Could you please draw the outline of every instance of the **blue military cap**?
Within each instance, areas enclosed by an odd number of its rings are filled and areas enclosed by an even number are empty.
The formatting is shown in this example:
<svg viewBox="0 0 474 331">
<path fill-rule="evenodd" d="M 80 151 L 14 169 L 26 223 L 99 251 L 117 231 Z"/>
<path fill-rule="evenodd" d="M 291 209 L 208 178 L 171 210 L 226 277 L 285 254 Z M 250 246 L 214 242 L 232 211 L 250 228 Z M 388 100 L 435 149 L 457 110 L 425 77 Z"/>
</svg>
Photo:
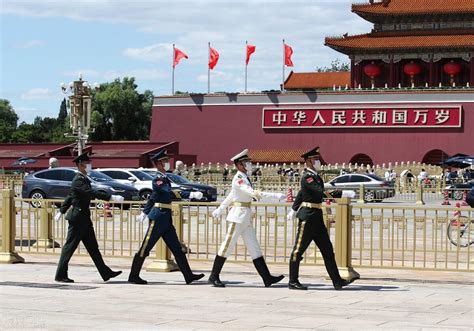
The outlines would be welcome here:
<svg viewBox="0 0 474 331">
<path fill-rule="evenodd" d="M 90 162 L 91 160 L 88 152 L 85 152 L 73 159 L 73 162 L 77 164 L 81 162 Z"/>
<path fill-rule="evenodd" d="M 319 158 L 320 156 L 319 150 L 319 146 L 318 146 L 305 153 L 300 156 L 305 159 L 305 160 L 309 158 Z"/>
<path fill-rule="evenodd" d="M 154 162 L 164 159 L 169 159 L 169 155 L 168 155 L 166 150 L 160 150 L 155 154 L 150 157 L 151 161 Z"/>
</svg>

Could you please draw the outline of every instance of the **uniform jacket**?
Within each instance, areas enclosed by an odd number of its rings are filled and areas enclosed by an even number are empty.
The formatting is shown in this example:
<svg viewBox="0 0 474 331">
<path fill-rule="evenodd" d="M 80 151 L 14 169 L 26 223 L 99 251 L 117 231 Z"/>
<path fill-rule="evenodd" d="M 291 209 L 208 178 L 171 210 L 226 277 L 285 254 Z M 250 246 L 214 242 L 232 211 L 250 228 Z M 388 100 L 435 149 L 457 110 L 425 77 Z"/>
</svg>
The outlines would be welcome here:
<svg viewBox="0 0 474 331">
<path fill-rule="evenodd" d="M 171 182 L 166 176 L 166 175 L 158 171 L 157 174 L 152 181 L 152 187 L 153 191 L 144 207 L 143 212 L 148 215 L 149 220 L 158 220 L 163 218 L 167 219 L 171 219 L 171 210 L 167 208 L 163 208 L 155 207 L 155 203 L 170 204 L 174 200 L 180 200 L 183 198 L 188 199 L 190 192 L 185 192 L 173 191 L 171 188 Z"/>
<path fill-rule="evenodd" d="M 324 183 L 321 177 L 315 172 L 306 168 L 301 179 L 301 188 L 296 197 L 292 207 L 293 210 L 299 210 L 296 216 L 302 220 L 312 220 L 318 217 L 322 217 L 322 213 L 320 209 L 309 208 L 305 207 L 299 208 L 302 202 L 318 203 L 322 203 L 324 194 Z"/>
<path fill-rule="evenodd" d="M 65 210 L 68 203 L 72 206 L 66 214 L 66 219 L 72 222 L 77 222 L 84 218 L 90 219 L 90 211 L 89 206 L 92 199 L 110 200 L 111 195 L 107 193 L 98 191 L 92 188 L 90 179 L 79 171 L 74 178 L 71 185 L 71 191 L 69 195 L 63 203 L 60 210 Z"/>
<path fill-rule="evenodd" d="M 259 194 L 255 192 L 250 181 L 250 180 L 246 174 L 240 171 L 238 171 L 234 176 L 232 182 L 232 186 L 231 191 L 221 204 L 219 207 L 222 210 L 226 208 L 234 202 L 242 202 L 247 203 L 259 198 Z M 251 222 L 251 208 L 243 207 L 233 206 L 229 212 L 227 216 L 227 221 L 238 223 Z"/>
</svg>

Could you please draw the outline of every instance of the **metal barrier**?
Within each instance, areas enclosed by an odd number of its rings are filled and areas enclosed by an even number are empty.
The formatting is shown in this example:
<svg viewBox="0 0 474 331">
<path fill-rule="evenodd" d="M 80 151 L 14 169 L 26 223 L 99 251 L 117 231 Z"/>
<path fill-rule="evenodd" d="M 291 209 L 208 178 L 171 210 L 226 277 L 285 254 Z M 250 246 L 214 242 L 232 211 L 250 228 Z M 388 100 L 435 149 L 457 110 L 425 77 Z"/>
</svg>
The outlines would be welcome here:
<svg viewBox="0 0 474 331">
<path fill-rule="evenodd" d="M 352 265 L 360 267 L 404 268 L 471 271 L 472 256 L 470 247 L 455 246 L 448 239 L 447 230 L 456 212 L 465 219 L 474 220 L 474 211 L 469 208 L 411 206 L 396 206 L 361 204 L 351 204 L 349 198 L 337 199 L 337 204 L 326 205 L 323 211 L 330 238 L 334 242 L 337 265 L 349 274 L 353 274 Z M 2 190 L 2 255 L 15 256 L 15 250 L 19 253 L 59 254 L 66 238 L 67 224 L 63 218 L 58 222 L 52 220 L 60 200 L 43 200 L 39 209 L 31 206 L 31 199 L 14 198 L 11 190 Z M 101 251 L 104 256 L 132 257 L 139 248 L 148 224 L 135 222 L 141 211 L 141 202 L 127 202 L 106 206 L 103 201 L 94 201 L 91 207 L 92 220 Z M 177 202 L 172 204 L 173 222 L 191 260 L 212 260 L 225 236 L 226 228 L 225 214 L 220 220 L 213 219 L 211 213 L 218 204 L 212 203 Z M 297 229 L 297 219 L 287 222 L 286 217 L 291 204 L 275 204 L 253 203 L 252 208 L 254 225 L 265 259 L 270 263 L 288 263 Z M 164 271 L 176 268 L 161 239 L 151 254 L 155 258 L 146 269 Z M 235 250 L 229 257 L 229 261 L 252 261 L 243 243 L 239 241 Z M 323 260 L 317 248 L 313 246 L 306 251 L 302 263 L 322 265 Z M 86 254 L 84 247 L 80 245 L 77 254 Z M 459 230 L 450 235 L 462 235 Z M 468 242 L 472 241 L 468 232 Z"/>
</svg>

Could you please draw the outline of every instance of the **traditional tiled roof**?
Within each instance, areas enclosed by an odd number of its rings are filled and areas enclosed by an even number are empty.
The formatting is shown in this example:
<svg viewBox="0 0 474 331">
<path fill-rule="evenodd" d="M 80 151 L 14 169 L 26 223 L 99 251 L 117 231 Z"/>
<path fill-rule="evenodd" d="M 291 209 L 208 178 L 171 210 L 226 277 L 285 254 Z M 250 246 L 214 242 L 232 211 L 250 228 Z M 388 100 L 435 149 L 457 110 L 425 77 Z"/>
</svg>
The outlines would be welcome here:
<svg viewBox="0 0 474 331">
<path fill-rule="evenodd" d="M 414 36 L 402 36 L 380 37 L 369 34 L 358 35 L 346 37 L 339 37 L 333 38 L 327 37 L 325 40 L 325 45 L 347 54 L 355 50 L 363 49 L 364 51 L 371 50 L 398 49 L 439 49 L 466 48 L 470 49 L 474 48 L 474 34 L 454 35 L 436 35 Z"/>
<path fill-rule="evenodd" d="M 306 149 L 274 149 L 256 150 L 252 149 L 254 150 L 249 150 L 249 154 L 254 164 L 258 162 L 261 163 L 289 163 L 293 162 L 294 163 L 303 162 L 301 155 L 307 151 Z"/>
<path fill-rule="evenodd" d="M 331 88 L 335 85 L 336 86 L 341 86 L 350 85 L 350 72 L 315 72 L 297 73 L 291 72 L 285 82 L 285 89 L 290 90 L 320 89 L 323 88 Z"/>
<path fill-rule="evenodd" d="M 352 11 L 359 14 L 393 15 L 408 15 L 433 14 L 474 13 L 474 7 L 473 0 L 391 0 L 387 1 L 379 1 L 372 4 L 368 3 L 354 4 L 352 6 Z M 388 4 L 384 6 L 384 2 Z"/>
</svg>

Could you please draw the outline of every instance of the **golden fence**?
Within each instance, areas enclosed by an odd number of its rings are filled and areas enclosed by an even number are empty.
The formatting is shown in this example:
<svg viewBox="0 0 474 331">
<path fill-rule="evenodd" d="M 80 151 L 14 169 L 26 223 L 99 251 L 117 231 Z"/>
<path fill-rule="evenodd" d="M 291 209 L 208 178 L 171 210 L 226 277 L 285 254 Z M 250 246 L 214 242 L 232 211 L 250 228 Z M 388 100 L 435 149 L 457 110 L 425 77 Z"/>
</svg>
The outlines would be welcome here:
<svg viewBox="0 0 474 331">
<path fill-rule="evenodd" d="M 348 270 L 352 267 L 395 268 L 471 271 L 473 259 L 471 245 L 474 241 L 474 223 L 474 210 L 468 207 L 442 207 L 373 205 L 351 203 L 350 199 L 344 198 L 323 209 L 326 224 L 335 249 L 336 259 L 340 268 Z M 1 228 L 2 248 L 0 256 L 3 262 L 16 262 L 22 253 L 59 254 L 67 233 L 67 222 L 62 218 L 58 223 L 53 220 L 60 200 L 42 200 L 39 208 L 32 207 L 30 199 L 15 198 L 12 190 L 2 190 Z M 101 251 L 104 256 L 132 257 L 139 248 L 148 224 L 136 222 L 136 218 L 141 212 L 141 202 L 127 202 L 106 206 L 103 201 L 94 201 L 91 207 L 92 219 Z M 172 206 L 173 222 L 190 260 L 212 261 L 225 237 L 226 227 L 225 215 L 219 220 L 213 219 L 211 215 L 218 203 L 173 202 Z M 253 222 L 265 259 L 270 263 L 288 263 L 297 229 L 297 219 L 287 221 L 286 217 L 291 204 L 276 204 L 252 203 Z M 161 240 L 150 255 L 156 258 L 146 270 L 170 270 L 173 266 L 169 252 Z M 305 252 L 303 264 L 324 264 L 319 251 L 314 244 Z M 252 261 L 241 239 L 235 250 L 229 257 L 229 261 Z M 81 244 L 76 254 L 88 254 Z"/>
</svg>

